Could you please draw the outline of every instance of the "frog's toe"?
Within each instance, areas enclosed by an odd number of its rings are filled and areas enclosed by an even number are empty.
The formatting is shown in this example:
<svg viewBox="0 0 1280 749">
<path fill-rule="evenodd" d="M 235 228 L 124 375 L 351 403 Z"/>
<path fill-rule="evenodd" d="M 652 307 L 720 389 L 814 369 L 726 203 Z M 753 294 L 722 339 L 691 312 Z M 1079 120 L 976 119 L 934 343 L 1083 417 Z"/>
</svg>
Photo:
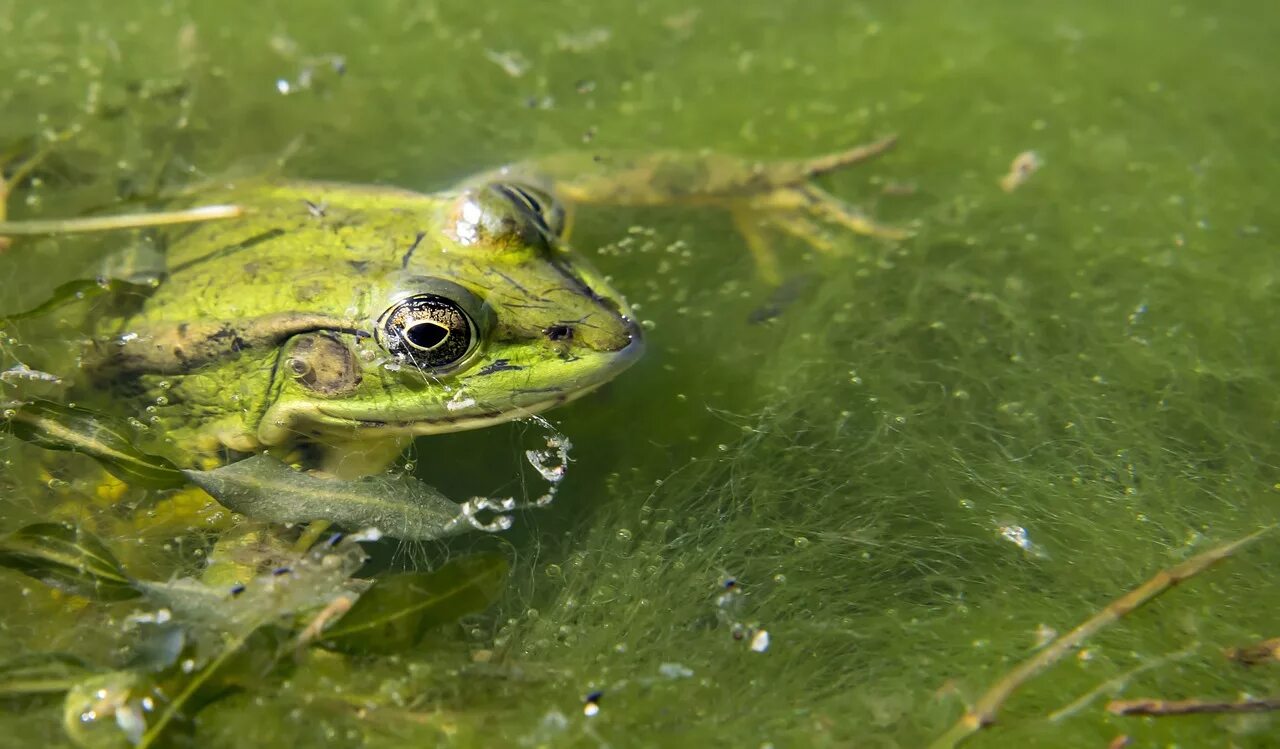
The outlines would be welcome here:
<svg viewBox="0 0 1280 749">
<path fill-rule="evenodd" d="M 912 236 L 912 232 L 906 229 L 878 223 L 868 217 L 857 208 L 812 185 L 806 185 L 802 189 L 807 200 L 807 207 L 810 214 L 845 228 L 857 234 L 893 240 L 903 240 Z"/>
<path fill-rule="evenodd" d="M 758 273 L 765 282 L 775 286 L 781 283 L 782 277 L 777 256 L 766 235 L 766 231 L 769 222 L 760 214 L 750 211 L 732 211 L 733 222 L 738 232 L 743 239 L 754 260 Z"/>
<path fill-rule="evenodd" d="M 773 227 L 802 241 L 820 252 L 831 254 L 837 253 L 839 249 L 837 245 L 826 228 L 802 214 L 787 214 L 773 217 L 770 223 Z"/>
</svg>

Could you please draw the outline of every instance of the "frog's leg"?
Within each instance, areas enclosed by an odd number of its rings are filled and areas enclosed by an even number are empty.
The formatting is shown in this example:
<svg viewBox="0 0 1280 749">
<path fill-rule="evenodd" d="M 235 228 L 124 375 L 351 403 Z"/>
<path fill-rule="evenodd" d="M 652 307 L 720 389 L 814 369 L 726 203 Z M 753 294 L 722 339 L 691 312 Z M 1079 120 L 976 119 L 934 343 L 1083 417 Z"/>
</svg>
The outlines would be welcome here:
<svg viewBox="0 0 1280 749">
<path fill-rule="evenodd" d="M 383 471 L 399 457 L 407 448 L 411 438 L 400 436 L 354 439 L 350 441 L 334 441 L 316 445 L 321 455 L 320 467 L 322 471 L 340 479 L 354 479 Z"/>
<path fill-rule="evenodd" d="M 727 210 L 742 235 L 763 277 L 774 284 L 780 281 L 779 266 L 767 235 L 777 232 L 793 236 L 822 252 L 834 252 L 837 246 L 823 226 L 833 225 L 863 236 L 897 240 L 911 236 L 909 231 L 875 222 L 860 211 L 813 184 L 814 178 L 873 159 L 892 148 L 897 138 L 891 137 L 813 158 L 763 162 L 710 152 L 701 153 L 662 151 L 629 156 L 602 154 L 560 154 L 508 167 L 483 177 L 528 178 L 559 196 L 566 204 L 566 215 L 577 204 L 661 206 L 675 204 L 703 205 Z"/>
</svg>

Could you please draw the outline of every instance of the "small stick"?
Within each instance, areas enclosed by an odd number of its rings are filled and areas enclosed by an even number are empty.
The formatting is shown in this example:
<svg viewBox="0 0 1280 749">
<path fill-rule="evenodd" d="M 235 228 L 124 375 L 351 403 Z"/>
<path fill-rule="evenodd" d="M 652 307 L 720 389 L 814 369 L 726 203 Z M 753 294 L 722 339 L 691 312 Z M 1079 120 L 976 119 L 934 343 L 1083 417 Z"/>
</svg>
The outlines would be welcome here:
<svg viewBox="0 0 1280 749">
<path fill-rule="evenodd" d="M 1259 698 L 1232 702 L 1215 702 L 1196 699 L 1180 700 L 1147 699 L 1113 700 L 1107 704 L 1106 710 L 1113 715 L 1126 716 L 1163 716 L 1208 713 L 1250 713 L 1280 710 L 1280 698 Z"/>
<path fill-rule="evenodd" d="M 324 630 L 331 622 L 347 613 L 354 604 L 356 599 L 349 594 L 344 593 L 335 598 L 310 621 L 297 638 L 295 649 L 300 651 L 307 645 L 321 636 Z"/>
<path fill-rule="evenodd" d="M 1271 638 L 1250 646 L 1242 647 L 1228 647 L 1223 652 L 1225 657 L 1240 664 L 1250 666 L 1272 661 L 1280 661 L 1280 638 Z"/>
<path fill-rule="evenodd" d="M 1102 693 L 1113 690 L 1117 691 L 1126 684 L 1135 676 L 1144 672 L 1164 665 L 1172 661 L 1183 659 L 1193 654 L 1200 647 L 1198 642 L 1183 650 L 1168 654 L 1156 659 L 1140 665 L 1106 681 L 1077 698 L 1067 705 L 1055 711 L 1048 716 L 1049 722 L 1057 722 L 1076 713 L 1088 705 Z"/>
<path fill-rule="evenodd" d="M 1158 572 L 1143 584 L 1114 600 L 1099 612 L 1050 644 L 1034 656 L 1016 666 L 989 688 L 966 714 L 930 745 L 932 749 L 950 749 L 980 730 L 994 723 L 999 710 L 1014 691 L 1026 682 L 1060 660 L 1094 634 L 1178 584 L 1200 573 L 1276 527 L 1267 526 L 1235 541 L 1213 548 L 1179 564 Z"/>
<path fill-rule="evenodd" d="M 0 235 L 46 235 L 145 228 L 158 226 L 191 223 L 242 217 L 245 209 L 237 205 L 210 205 L 195 208 L 173 211 L 48 220 L 29 220 L 10 222 L 0 222 Z"/>
</svg>

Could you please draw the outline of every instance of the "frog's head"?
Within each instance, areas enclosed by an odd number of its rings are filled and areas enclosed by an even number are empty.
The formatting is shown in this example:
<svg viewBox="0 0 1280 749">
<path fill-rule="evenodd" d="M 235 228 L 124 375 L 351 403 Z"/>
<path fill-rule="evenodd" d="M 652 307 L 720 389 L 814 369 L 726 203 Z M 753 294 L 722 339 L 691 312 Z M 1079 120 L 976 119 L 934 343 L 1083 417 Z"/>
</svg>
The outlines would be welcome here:
<svg viewBox="0 0 1280 749">
<path fill-rule="evenodd" d="M 560 243 L 565 214 L 548 194 L 534 188 L 507 183 L 491 183 L 442 199 L 438 214 L 402 257 L 399 268 L 373 290 L 360 331 L 312 333 L 293 337 L 280 351 L 274 400 L 259 426 L 259 438 L 268 445 L 299 435 L 351 434 L 353 426 L 361 436 L 417 435 L 462 430 L 511 420 L 563 404 L 593 390 L 632 364 L 643 350 L 640 330 L 621 295 L 595 270 Z"/>
</svg>

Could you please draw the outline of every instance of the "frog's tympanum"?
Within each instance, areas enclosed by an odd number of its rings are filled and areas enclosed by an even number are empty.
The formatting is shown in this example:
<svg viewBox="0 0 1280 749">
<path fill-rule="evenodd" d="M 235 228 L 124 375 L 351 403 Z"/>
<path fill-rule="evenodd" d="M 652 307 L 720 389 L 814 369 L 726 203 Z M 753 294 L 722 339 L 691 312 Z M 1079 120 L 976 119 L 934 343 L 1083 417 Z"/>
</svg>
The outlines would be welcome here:
<svg viewBox="0 0 1280 749">
<path fill-rule="evenodd" d="M 765 234 L 775 229 L 826 249 L 823 221 L 863 234 L 896 237 L 903 233 L 876 224 L 812 184 L 810 178 L 881 153 L 893 142 L 885 141 L 804 162 L 759 163 L 712 154 L 658 153 L 631 158 L 584 155 L 543 159 L 486 173 L 444 193 L 424 194 L 382 187 L 291 181 L 263 181 L 203 186 L 184 195 L 187 205 L 233 204 L 243 209 L 236 218 L 169 228 L 158 234 L 165 255 L 161 282 L 128 316 L 99 319 L 83 355 L 76 385 L 146 409 L 183 468 L 207 469 L 261 452 L 287 455 L 342 480 L 382 469 L 416 436 L 474 428 L 520 418 L 569 402 L 611 380 L 638 359 L 643 347 L 641 331 L 620 290 L 567 246 L 573 207 L 593 203 L 644 205 L 687 203 L 727 209 L 769 282 L 780 276 Z"/>
</svg>

